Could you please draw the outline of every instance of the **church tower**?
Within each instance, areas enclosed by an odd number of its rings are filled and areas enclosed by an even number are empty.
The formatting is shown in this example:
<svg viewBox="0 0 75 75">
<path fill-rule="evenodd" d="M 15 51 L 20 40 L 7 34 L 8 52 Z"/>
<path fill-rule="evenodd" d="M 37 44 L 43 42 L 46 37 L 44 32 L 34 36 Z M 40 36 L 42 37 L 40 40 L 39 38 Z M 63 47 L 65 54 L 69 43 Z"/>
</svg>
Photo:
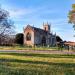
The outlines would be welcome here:
<svg viewBox="0 0 75 75">
<path fill-rule="evenodd" d="M 45 23 L 45 25 L 43 22 L 43 29 L 46 31 L 50 32 L 51 31 L 50 26 L 52 26 L 47 23 L 49 22 Z"/>
</svg>

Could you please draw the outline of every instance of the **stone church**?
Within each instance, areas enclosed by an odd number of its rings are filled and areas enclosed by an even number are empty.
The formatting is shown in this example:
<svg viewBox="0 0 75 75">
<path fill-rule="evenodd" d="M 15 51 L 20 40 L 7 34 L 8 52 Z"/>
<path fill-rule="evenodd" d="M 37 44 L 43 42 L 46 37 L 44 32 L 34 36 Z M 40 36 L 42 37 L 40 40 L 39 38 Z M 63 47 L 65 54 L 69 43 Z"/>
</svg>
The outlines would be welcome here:
<svg viewBox="0 0 75 75">
<path fill-rule="evenodd" d="M 43 29 L 37 28 L 33 26 L 27 25 L 24 29 L 24 44 L 30 46 L 38 45 L 43 46 L 55 46 L 56 44 L 56 34 L 52 34 L 51 32 L 51 28 L 50 27 L 52 26 L 47 23 L 45 24 L 43 24 Z"/>
</svg>

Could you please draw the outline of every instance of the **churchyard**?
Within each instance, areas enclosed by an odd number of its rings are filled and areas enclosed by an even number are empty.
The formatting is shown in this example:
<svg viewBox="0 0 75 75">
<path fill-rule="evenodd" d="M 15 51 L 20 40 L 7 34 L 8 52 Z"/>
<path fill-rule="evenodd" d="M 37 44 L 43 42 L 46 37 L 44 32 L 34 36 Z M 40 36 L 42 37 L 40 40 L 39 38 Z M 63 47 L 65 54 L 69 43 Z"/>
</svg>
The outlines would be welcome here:
<svg viewBox="0 0 75 75">
<path fill-rule="evenodd" d="M 68 16 L 69 22 L 70 23 L 74 24 L 73 27 L 75 31 L 75 4 L 72 5 L 72 10 L 70 11 L 66 9 L 64 9 L 68 11 L 69 11 L 68 15 L 66 11 L 64 13 L 62 8 L 58 8 L 66 4 L 58 0 L 58 2 L 56 6 L 56 2 L 54 0 L 53 3 L 54 5 L 50 5 L 53 4 L 49 2 L 53 2 L 51 1 L 46 3 L 44 0 L 37 2 L 39 0 L 29 2 L 28 0 L 28 5 L 26 1 L 22 3 L 18 1 L 18 2 L 12 2 L 11 0 L 10 0 L 11 2 L 8 1 L 4 3 L 3 1 L 2 4 L 7 5 L 8 3 L 8 7 L 6 9 L 9 7 L 11 7 L 10 9 L 12 9 L 12 11 L 10 10 L 11 11 L 4 10 L 4 7 L 0 7 L 0 75 L 75 75 L 75 42 L 72 40 L 71 39 L 73 38 L 73 34 L 69 29 L 71 28 L 66 28 L 70 26 L 66 23 L 65 19 L 67 18 L 64 15 Z M 43 8 L 39 9 L 39 11 L 37 7 L 36 7 L 37 5 L 40 6 L 40 2 L 41 3 L 45 4 L 43 5 L 49 5 L 45 7 L 47 8 Z M 52 22 L 52 25 L 49 22 L 45 23 L 42 21 L 48 20 L 50 21 L 51 17 L 54 24 Z M 31 15 L 30 18 L 31 17 L 28 23 L 28 26 L 26 23 L 26 26 L 25 24 L 28 19 L 26 20 L 27 16 L 28 16 L 30 15 Z M 38 28 L 37 24 L 38 25 L 40 25 L 40 22 L 43 22 L 43 28 Z M 54 25 L 53 28 L 54 28 L 58 31 L 54 31 L 51 27 L 53 25 Z M 29 25 L 30 21 L 31 20 L 31 21 L 34 25 Z M 21 22 L 25 21 L 24 25 L 25 25 L 25 26 L 25 28 Z M 64 40 L 60 38 L 62 37 L 59 36 L 63 36 L 65 37 Z M 22 4 L 23 7 L 23 3 L 25 6 L 22 8 L 21 8 L 21 4 Z M 26 8 L 26 6 L 26 5 L 29 6 L 30 8 Z M 58 35 L 56 35 L 60 32 L 62 34 Z M 54 6 L 55 9 L 51 8 L 49 7 L 53 7 Z M 12 18 L 15 22 L 15 23 L 11 20 Z M 12 14 L 13 12 L 13 15 L 9 15 L 9 13 Z M 11 6 L 13 5 L 14 7 L 13 9 Z M 35 7 L 36 8 L 31 9 L 32 8 L 31 7 Z M 48 12 L 44 12 L 43 9 L 46 11 Z M 16 9 L 22 9 L 20 10 L 16 10 Z M 22 25 L 20 26 L 15 26 L 17 25 Z M 17 7 L 14 6 L 16 5 L 17 3 Z M 64 8 L 67 8 L 65 5 Z M 32 11 L 34 10 L 33 9 L 36 9 L 37 10 Z M 22 32 L 23 33 L 18 33 L 18 32 Z M 28 11 L 24 9 L 28 9 Z M 23 13 L 27 11 L 27 13 Z M 67 4 L 69 3 L 67 2 L 66 2 Z M 16 3 L 14 5 L 13 3 Z M 39 13 L 40 10 L 41 13 Z M 14 16 L 14 18 L 11 17 Z M 35 24 L 37 26 L 34 26 Z M 15 1 L 17 0 L 12 0 Z M 20 7 L 18 7 L 19 6 L 20 4 Z M 61 11 L 60 13 L 58 12 Z M 72 41 L 67 41 L 70 40 Z M 59 3 L 61 2 L 61 4 Z M 57 6 L 57 8 L 55 7 Z M 52 10 L 50 9 L 54 9 Z M 50 12 L 52 11 L 52 13 Z M 28 15 L 26 14 L 28 13 Z M 54 19 L 53 17 L 54 15 Z M 19 21 L 18 19 L 19 17 Z M 67 31 L 68 33 L 66 33 Z M 67 36 L 65 35 L 67 34 Z M 30 4 L 31 3 L 33 4 Z M 35 6 L 32 6 L 33 5 Z M 58 6 L 59 5 L 61 6 Z M 59 10 L 60 9 L 62 10 Z M 33 15 L 34 14 L 36 15 Z M 49 16 L 46 16 L 47 15 Z M 65 17 L 62 17 L 63 16 Z M 23 18 L 24 17 L 26 18 Z M 58 17 L 60 18 L 57 18 Z M 63 32 L 65 33 L 62 33 Z"/>
</svg>

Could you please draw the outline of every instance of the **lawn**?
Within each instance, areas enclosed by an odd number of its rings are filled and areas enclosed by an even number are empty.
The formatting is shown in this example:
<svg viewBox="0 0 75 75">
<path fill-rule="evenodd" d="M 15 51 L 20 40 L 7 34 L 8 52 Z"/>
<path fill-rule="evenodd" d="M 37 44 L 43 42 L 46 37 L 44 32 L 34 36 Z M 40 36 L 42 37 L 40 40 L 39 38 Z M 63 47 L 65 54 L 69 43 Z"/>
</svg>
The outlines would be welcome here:
<svg viewBox="0 0 75 75">
<path fill-rule="evenodd" d="M 58 50 L 58 47 L 43 47 L 41 46 L 37 47 L 38 46 L 34 47 L 28 46 L 30 47 L 26 46 L 23 46 L 19 45 L 17 46 L 0 46 L 0 50 Z"/>
<path fill-rule="evenodd" d="M 52 54 L 40 54 L 26 53 L 0 53 L 0 75 L 75 75 L 75 55 L 66 55 L 54 54 L 56 55 Z"/>
</svg>

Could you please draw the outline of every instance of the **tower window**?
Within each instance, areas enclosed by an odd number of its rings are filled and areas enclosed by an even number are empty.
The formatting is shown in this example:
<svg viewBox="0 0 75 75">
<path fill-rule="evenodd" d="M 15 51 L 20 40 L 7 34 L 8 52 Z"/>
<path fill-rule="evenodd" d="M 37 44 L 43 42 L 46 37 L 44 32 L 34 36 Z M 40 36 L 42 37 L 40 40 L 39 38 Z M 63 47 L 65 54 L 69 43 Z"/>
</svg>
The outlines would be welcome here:
<svg viewBox="0 0 75 75">
<path fill-rule="evenodd" d="M 31 34 L 28 32 L 26 36 L 26 40 L 29 41 L 31 40 Z"/>
</svg>

